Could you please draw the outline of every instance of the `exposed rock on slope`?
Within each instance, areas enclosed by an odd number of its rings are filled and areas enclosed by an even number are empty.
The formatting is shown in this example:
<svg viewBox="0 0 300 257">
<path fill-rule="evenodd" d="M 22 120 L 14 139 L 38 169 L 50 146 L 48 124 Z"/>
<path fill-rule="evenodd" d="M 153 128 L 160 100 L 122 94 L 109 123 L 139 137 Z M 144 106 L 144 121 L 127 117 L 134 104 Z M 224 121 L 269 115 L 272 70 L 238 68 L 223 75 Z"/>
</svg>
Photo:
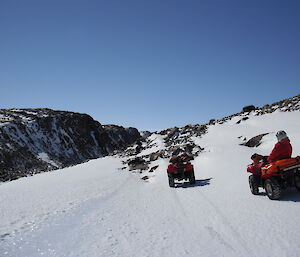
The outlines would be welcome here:
<svg viewBox="0 0 300 257">
<path fill-rule="evenodd" d="M 128 159 L 122 163 L 125 165 L 128 165 L 128 170 L 144 170 L 149 169 L 148 172 L 153 172 L 158 166 L 156 162 L 159 158 L 169 158 L 173 155 L 177 155 L 184 152 L 192 156 L 197 156 L 200 152 L 204 150 L 201 146 L 196 145 L 193 138 L 200 137 L 207 132 L 207 125 L 187 125 L 181 128 L 176 127 L 164 130 L 158 133 L 154 133 L 148 137 L 141 140 L 124 151 L 116 153 L 122 157 L 128 157 Z M 136 151 L 138 147 L 139 151 Z"/>
<path fill-rule="evenodd" d="M 250 139 L 245 143 L 240 144 L 248 147 L 258 147 L 261 143 L 261 141 L 263 137 L 269 134 L 270 133 L 266 133 L 262 134 L 255 136 Z"/>
<path fill-rule="evenodd" d="M 239 119 L 236 123 L 237 125 L 242 124 L 248 120 L 254 115 L 255 116 L 271 113 L 275 111 L 283 111 L 283 112 L 300 110 L 300 95 L 297 96 L 268 105 L 266 105 L 260 108 L 252 105 L 243 107 L 242 112 L 234 114 L 219 120 L 211 119 L 208 123 L 203 125 L 199 124 L 186 126 L 181 128 L 176 127 L 164 130 L 160 132 L 152 133 L 153 138 L 149 132 L 148 137 L 145 137 L 141 147 L 141 151 L 136 151 L 137 146 L 133 146 L 118 154 L 124 157 L 129 157 L 129 159 L 123 163 L 128 164 L 136 160 L 137 153 L 139 161 L 141 158 L 149 165 L 155 165 L 155 161 L 159 158 L 169 158 L 172 156 L 184 151 L 196 157 L 200 152 L 204 150 L 201 146 L 195 144 L 195 138 L 200 137 L 207 132 L 208 127 L 217 124 L 221 124 L 226 122 L 234 117 L 239 117 Z M 256 147 L 260 145 L 263 137 L 269 133 L 263 133 L 252 138 L 248 141 L 244 138 L 245 143 L 241 144 L 250 147 Z M 158 146 L 154 138 L 160 136 L 163 141 L 163 145 Z M 148 154 L 143 154 L 144 150 Z M 130 167 L 131 171 L 132 167 Z"/>
<path fill-rule="evenodd" d="M 56 111 L 48 109 L 12 109 L 8 110 L 0 110 L 0 181 L 4 181 L 40 172 L 69 166 L 81 163 L 85 161 L 107 155 L 116 149 L 128 146 L 140 137 L 138 130 L 134 128 L 125 128 L 118 126 L 111 125 L 103 126 L 86 114 L 62 111 Z"/>
<path fill-rule="evenodd" d="M 244 109 L 243 110 L 242 112 L 231 115 L 223 118 L 215 122 L 221 124 L 237 116 L 243 116 L 247 117 L 250 113 L 252 113 L 257 116 L 275 112 L 276 111 L 288 112 L 293 111 L 299 111 L 300 109 L 300 93 L 299 95 L 286 99 L 276 102 L 272 104 L 271 105 L 267 104 L 262 107 L 250 108 L 249 110 L 248 108 Z M 242 120 L 238 122 L 240 123 Z"/>
</svg>

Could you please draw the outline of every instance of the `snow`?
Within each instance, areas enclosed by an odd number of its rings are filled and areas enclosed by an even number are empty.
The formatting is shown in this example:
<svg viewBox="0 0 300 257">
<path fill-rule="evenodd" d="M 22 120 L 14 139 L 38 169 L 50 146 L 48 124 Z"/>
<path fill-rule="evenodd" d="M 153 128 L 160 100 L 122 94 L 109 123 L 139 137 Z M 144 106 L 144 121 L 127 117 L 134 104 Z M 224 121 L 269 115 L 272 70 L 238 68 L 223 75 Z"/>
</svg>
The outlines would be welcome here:
<svg viewBox="0 0 300 257">
<path fill-rule="evenodd" d="M 248 120 L 235 124 L 241 117 L 235 118 L 223 124 L 209 126 L 208 133 L 199 138 L 192 139 L 206 149 L 193 161 L 197 182 L 194 186 L 181 184 L 176 188 L 169 188 L 166 174 L 167 160 L 158 159 L 159 168 L 145 181 L 140 179 L 144 174 L 132 173 L 127 170 L 121 170 L 123 159 L 115 157 L 107 157 L 95 160 L 76 166 L 0 184 L 0 256 L 16 257 L 21 256 L 45 256 L 74 257 L 78 256 L 100 257 L 124 256 L 131 257 L 161 257 L 206 256 L 267 257 L 300 256 L 299 232 L 300 214 L 300 194 L 294 189 L 287 190 L 280 201 L 271 201 L 264 194 L 257 196 L 251 195 L 248 184 L 248 175 L 245 171 L 252 153 L 269 154 L 276 141 L 275 132 L 279 130 L 285 130 L 291 139 L 294 156 L 300 155 L 300 137 L 299 124 L 300 112 L 280 112 L 259 116 L 249 116 Z M 260 146 L 255 149 L 239 145 L 244 137 L 250 138 L 263 133 L 271 133 L 264 137 Z M 162 137 L 158 135 L 150 135 L 153 142 L 152 152 L 163 148 Z"/>
<path fill-rule="evenodd" d="M 56 167 L 59 167 L 55 162 L 50 159 L 47 153 L 43 152 L 42 152 L 38 154 L 37 157 L 45 162 L 46 162 Z"/>
</svg>

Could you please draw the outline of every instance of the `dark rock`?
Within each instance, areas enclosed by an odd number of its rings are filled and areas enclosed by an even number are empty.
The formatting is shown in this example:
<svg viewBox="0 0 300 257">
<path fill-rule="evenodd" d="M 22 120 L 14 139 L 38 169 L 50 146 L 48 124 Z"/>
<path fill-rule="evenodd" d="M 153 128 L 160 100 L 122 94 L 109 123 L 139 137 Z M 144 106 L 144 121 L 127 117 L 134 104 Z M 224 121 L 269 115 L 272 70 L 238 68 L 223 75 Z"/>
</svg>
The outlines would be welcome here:
<svg viewBox="0 0 300 257">
<path fill-rule="evenodd" d="M 180 133 L 179 130 L 179 128 L 175 127 L 173 128 L 172 128 L 168 134 L 168 137 L 167 135 L 166 140 L 176 137 L 178 137 Z"/>
<path fill-rule="evenodd" d="M 245 143 L 241 144 L 242 145 L 249 147 L 256 147 L 260 145 L 261 144 L 261 140 L 264 136 L 269 134 L 270 133 L 266 133 L 258 135 L 254 137 L 253 137 L 250 139 Z"/>
<path fill-rule="evenodd" d="M 253 105 L 249 105 L 244 107 L 243 108 L 243 112 L 250 112 L 256 109 L 257 108 Z"/>
<path fill-rule="evenodd" d="M 157 166 L 153 166 L 149 171 L 150 173 L 155 171 L 159 166 L 160 165 L 155 165 Z"/>
<path fill-rule="evenodd" d="M 128 127 L 130 128 L 125 128 L 121 126 L 113 125 L 103 125 L 102 127 L 112 141 L 113 145 L 114 143 L 115 148 L 123 148 L 129 145 L 129 144 L 133 144 L 137 139 L 141 138 L 141 136 L 139 132 L 136 128 Z"/>
<path fill-rule="evenodd" d="M 210 121 L 209 119 L 209 125 L 214 125 L 216 121 L 215 119 L 211 119 Z"/>
<path fill-rule="evenodd" d="M 245 117 L 243 118 L 237 122 L 236 123 L 236 124 L 240 124 L 242 120 L 243 121 L 250 119 L 248 118 L 250 117 Z"/>
<path fill-rule="evenodd" d="M 141 131 L 140 133 L 141 137 L 145 139 L 152 135 L 152 133 L 148 131 Z"/>
<path fill-rule="evenodd" d="M 140 136 L 139 132 L 134 128 L 125 128 L 118 126 L 111 125 L 103 126 L 88 115 L 78 113 L 62 111 L 56 111 L 48 109 L 0 109 L 0 181 L 5 181 L 20 177 L 74 165 L 93 159 L 105 156 L 117 149 L 121 149 L 136 141 Z M 122 140 L 122 146 L 118 145 L 118 140 Z"/>
<path fill-rule="evenodd" d="M 150 161 L 156 161 L 161 155 L 162 154 L 158 151 L 154 153 L 151 153 L 149 157 Z"/>
<path fill-rule="evenodd" d="M 128 163 L 129 169 L 130 171 L 135 170 L 144 170 L 148 169 L 148 163 L 141 157 L 136 157 L 136 158 L 129 160 Z"/>
<path fill-rule="evenodd" d="M 141 164 L 147 162 L 141 157 L 137 157 L 128 161 L 128 165 L 132 165 Z"/>
</svg>

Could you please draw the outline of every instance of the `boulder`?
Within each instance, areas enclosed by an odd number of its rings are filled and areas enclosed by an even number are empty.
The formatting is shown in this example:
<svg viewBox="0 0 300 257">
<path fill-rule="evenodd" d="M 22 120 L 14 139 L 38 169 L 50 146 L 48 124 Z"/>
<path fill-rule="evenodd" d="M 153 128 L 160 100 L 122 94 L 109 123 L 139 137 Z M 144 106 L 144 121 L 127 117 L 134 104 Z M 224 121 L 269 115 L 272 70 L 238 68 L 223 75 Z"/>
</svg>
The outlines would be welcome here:
<svg viewBox="0 0 300 257">
<path fill-rule="evenodd" d="M 158 152 L 151 153 L 149 157 L 149 159 L 152 163 L 152 161 L 156 161 L 161 155 L 161 152 L 157 151 Z"/>
<path fill-rule="evenodd" d="M 214 125 L 216 121 L 215 119 L 210 119 L 209 121 L 209 125 Z"/>
<path fill-rule="evenodd" d="M 248 117 L 244 117 L 237 122 L 236 123 L 236 124 L 240 124 L 242 120 L 243 121 L 248 120 L 250 118 Z"/>
<path fill-rule="evenodd" d="M 156 165 L 156 166 L 151 167 L 149 171 L 150 173 L 155 171 L 159 166 L 160 165 Z"/>
<path fill-rule="evenodd" d="M 241 111 L 246 112 L 250 112 L 256 109 L 257 108 L 253 105 L 249 105 L 242 108 L 244 109 Z"/>
<path fill-rule="evenodd" d="M 246 142 L 247 143 L 244 143 L 240 144 L 248 147 L 256 147 L 260 145 L 261 144 L 261 140 L 264 136 L 269 134 L 270 133 L 265 133 L 263 134 L 258 135 L 254 137 L 253 137 Z"/>
<path fill-rule="evenodd" d="M 144 170 L 148 169 L 148 165 L 146 161 L 142 158 L 141 157 L 137 157 L 133 159 L 128 161 L 129 170 L 131 171 L 134 170 Z"/>
</svg>

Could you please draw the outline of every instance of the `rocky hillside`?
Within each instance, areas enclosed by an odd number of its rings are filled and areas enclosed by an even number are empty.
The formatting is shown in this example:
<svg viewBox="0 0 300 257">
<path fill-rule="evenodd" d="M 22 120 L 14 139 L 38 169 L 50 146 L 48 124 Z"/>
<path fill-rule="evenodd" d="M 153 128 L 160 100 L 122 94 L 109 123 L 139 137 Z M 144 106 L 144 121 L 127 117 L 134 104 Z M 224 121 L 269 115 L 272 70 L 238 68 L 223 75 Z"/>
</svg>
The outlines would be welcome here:
<svg viewBox="0 0 300 257">
<path fill-rule="evenodd" d="M 286 112 L 300 110 L 300 95 L 297 96 L 268 105 L 262 107 L 246 106 L 240 112 L 218 120 L 211 119 L 207 124 L 186 125 L 180 128 L 176 127 L 153 133 L 147 131 L 139 133 L 135 128 L 125 128 L 114 125 L 102 125 L 87 115 L 83 114 L 45 109 L 22 109 L 0 110 L 0 182 L 35 173 L 70 166 L 103 156 L 116 154 L 127 159 L 124 163 L 135 163 L 144 165 L 136 167 L 148 167 L 150 171 L 155 165 L 155 161 L 159 158 L 168 158 L 183 151 L 196 156 L 204 150 L 202 146 L 196 144 L 198 138 L 205 134 L 210 126 L 224 123 L 239 115 L 238 125 L 252 116 L 257 116 L 278 111 Z M 249 141 L 245 137 L 242 144 L 252 147 L 258 145 L 260 140 L 265 135 L 259 135 Z"/>
<path fill-rule="evenodd" d="M 276 102 L 272 104 L 267 104 L 262 107 L 256 107 L 252 105 L 248 106 L 245 106 L 241 112 L 225 117 L 219 120 L 211 120 L 210 124 L 211 123 L 217 123 L 221 124 L 232 118 L 236 116 L 245 116 L 247 120 L 247 116 L 251 113 L 257 116 L 275 112 L 276 111 L 286 112 L 295 111 L 299 111 L 300 109 L 300 93 L 299 95 L 286 99 Z"/>
<path fill-rule="evenodd" d="M 218 120 L 212 119 L 206 124 L 187 125 L 180 128 L 176 127 L 157 132 L 152 133 L 152 135 L 148 135 L 143 142 L 137 142 L 137 144 L 132 146 L 125 151 L 119 152 L 119 155 L 129 158 L 123 163 L 128 165 L 130 170 L 134 170 L 136 165 L 137 170 L 141 168 L 145 170 L 152 171 L 152 168 L 156 165 L 155 161 L 159 158 L 169 158 L 174 155 L 185 152 L 195 157 L 201 153 L 204 149 L 202 146 L 196 144 L 197 140 L 195 139 L 200 137 L 206 133 L 208 128 L 217 124 L 222 124 L 230 120 L 235 117 L 240 117 L 236 123 L 239 124 L 247 120 L 253 116 L 258 116 L 278 111 L 283 112 L 300 111 L 300 95 L 299 95 L 271 104 L 264 105 L 263 107 L 256 107 L 252 105 L 244 107 L 240 112 L 223 118 Z M 244 137 L 241 137 L 242 143 L 240 144 L 250 147 L 257 147 L 260 143 L 261 139 L 269 133 L 257 135 L 252 138 L 248 139 Z"/>
<path fill-rule="evenodd" d="M 48 109 L 12 109 L 6 110 L 2 109 L 0 112 L 0 181 L 4 181 L 13 179 L 30 174 L 56 169 L 73 165 L 110 154 L 115 150 L 124 148 L 136 141 L 141 136 L 136 128 L 124 128 L 120 126 L 110 125 L 103 126 L 86 114 L 62 111 L 56 111 Z"/>
</svg>

